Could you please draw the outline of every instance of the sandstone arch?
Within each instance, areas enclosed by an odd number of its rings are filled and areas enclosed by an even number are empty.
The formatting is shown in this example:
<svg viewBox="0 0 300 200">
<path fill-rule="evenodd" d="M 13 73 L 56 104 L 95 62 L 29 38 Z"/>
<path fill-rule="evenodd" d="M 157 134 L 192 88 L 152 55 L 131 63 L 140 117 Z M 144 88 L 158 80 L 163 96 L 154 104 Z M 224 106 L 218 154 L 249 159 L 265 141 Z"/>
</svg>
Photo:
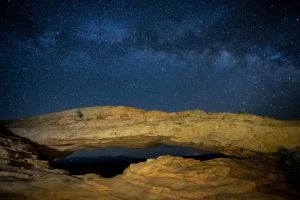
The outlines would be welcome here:
<svg viewBox="0 0 300 200">
<path fill-rule="evenodd" d="M 140 109 L 118 106 L 119 107 L 106 106 L 104 107 L 93 107 L 78 109 L 74 109 L 61 112 L 48 114 L 36 117 L 8 121 L 4 122 L 4 126 L 16 135 L 26 138 L 38 144 L 48 148 L 56 150 L 62 153 L 68 153 L 80 149 L 95 147 L 115 146 L 130 147 L 144 147 L 154 145 L 161 143 L 191 146 L 223 153 L 227 155 L 248 157 L 260 154 L 267 154 L 274 153 L 279 147 L 294 148 L 299 148 L 300 144 L 300 121 L 285 121 L 245 114 L 217 113 L 209 113 L 199 110 L 169 113 L 158 111 L 145 111 Z M 82 116 L 78 115 L 79 109 Z"/>
</svg>

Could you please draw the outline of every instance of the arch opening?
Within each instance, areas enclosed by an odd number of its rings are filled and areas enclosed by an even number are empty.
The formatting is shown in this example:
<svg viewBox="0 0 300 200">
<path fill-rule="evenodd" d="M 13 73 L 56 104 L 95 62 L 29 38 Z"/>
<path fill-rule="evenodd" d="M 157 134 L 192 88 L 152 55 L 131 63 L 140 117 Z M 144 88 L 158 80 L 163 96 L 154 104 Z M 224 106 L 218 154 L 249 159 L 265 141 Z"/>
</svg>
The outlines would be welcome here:
<svg viewBox="0 0 300 200">
<path fill-rule="evenodd" d="M 51 161 L 50 164 L 53 168 L 66 170 L 72 175 L 81 175 L 90 173 L 94 173 L 99 175 L 105 178 L 110 178 L 123 173 L 124 170 L 131 164 L 135 163 L 144 162 L 150 158 L 156 158 L 165 155 L 178 156 L 186 158 L 192 158 L 198 160 L 207 160 L 215 158 L 228 157 L 223 154 L 209 151 L 191 147 L 187 147 L 163 144 L 154 147 L 140 148 L 109 147 L 94 148 L 87 150 L 82 150 L 76 151 L 69 155 L 69 156 Z"/>
</svg>

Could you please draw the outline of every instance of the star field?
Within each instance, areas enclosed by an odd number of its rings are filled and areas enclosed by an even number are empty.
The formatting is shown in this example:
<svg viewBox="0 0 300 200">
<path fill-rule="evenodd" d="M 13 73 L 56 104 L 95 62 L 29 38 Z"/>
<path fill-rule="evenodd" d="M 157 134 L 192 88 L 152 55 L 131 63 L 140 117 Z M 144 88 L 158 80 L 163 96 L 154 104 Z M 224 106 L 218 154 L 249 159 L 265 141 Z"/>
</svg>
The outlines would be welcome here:
<svg viewBox="0 0 300 200">
<path fill-rule="evenodd" d="M 265 115 L 281 119 L 300 119 L 300 3 L 296 1 L 274 1 L 270 0 L 252 1 L 220 1 L 216 0 L 190 1 L 107 1 L 95 0 L 91 1 L 27 0 L 0 1 L 0 119 L 7 119 L 30 116 L 72 108 L 103 105 L 120 105 L 168 111 L 177 111 L 193 109 L 202 109 L 207 111 L 246 112 L 261 115 Z"/>
</svg>

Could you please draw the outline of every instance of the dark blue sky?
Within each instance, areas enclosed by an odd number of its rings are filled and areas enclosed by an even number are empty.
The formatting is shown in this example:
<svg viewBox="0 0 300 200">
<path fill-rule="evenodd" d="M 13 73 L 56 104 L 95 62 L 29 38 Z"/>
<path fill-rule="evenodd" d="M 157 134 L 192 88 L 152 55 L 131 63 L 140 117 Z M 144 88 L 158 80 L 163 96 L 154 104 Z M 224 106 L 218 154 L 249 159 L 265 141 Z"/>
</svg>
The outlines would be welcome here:
<svg viewBox="0 0 300 200">
<path fill-rule="evenodd" d="M 236 112 L 240 110 L 255 114 L 270 116 L 283 119 L 300 119 L 300 3 L 292 0 L 222 1 L 213 0 L 199 1 L 108 1 L 18 0 L 2 0 L 0 10 L 0 119 L 6 119 L 30 116 L 77 107 L 105 105 L 121 105 L 168 111 L 176 111 L 194 109 L 203 109 L 207 111 L 219 111 Z"/>
</svg>

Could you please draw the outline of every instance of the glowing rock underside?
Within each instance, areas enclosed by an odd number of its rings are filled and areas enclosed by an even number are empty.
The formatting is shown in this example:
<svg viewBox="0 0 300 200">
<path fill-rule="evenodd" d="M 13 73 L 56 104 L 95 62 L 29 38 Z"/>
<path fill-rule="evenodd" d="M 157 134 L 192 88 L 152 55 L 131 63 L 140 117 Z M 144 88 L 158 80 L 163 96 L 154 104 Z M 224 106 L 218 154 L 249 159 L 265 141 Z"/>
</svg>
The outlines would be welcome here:
<svg viewBox="0 0 300 200">
<path fill-rule="evenodd" d="M 283 121 L 250 115 L 223 113 L 207 113 L 199 110 L 173 113 L 168 113 L 157 111 L 146 111 L 138 109 L 123 107 L 94 107 L 90 108 L 71 110 L 25 119 L 15 120 L 2 123 L 5 128 L 12 132 L 0 129 L 0 199 L 28 199 L 32 200 L 77 199 L 124 199 L 128 200 L 143 199 L 148 200 L 157 199 L 246 199 L 300 199 L 300 195 L 287 184 L 283 173 L 271 156 L 280 147 L 298 149 L 300 144 L 300 121 Z M 102 178 L 95 174 L 89 174 L 78 176 L 70 176 L 66 171 L 49 168 L 48 161 L 39 159 L 41 155 L 47 155 L 51 157 L 59 156 L 80 149 L 104 146 L 140 147 L 152 146 L 160 143 L 186 145 L 221 152 L 231 156 L 241 156 L 245 159 L 229 158 L 221 158 L 204 161 L 167 156 L 162 156 L 156 159 L 149 159 L 145 162 L 130 165 L 123 174 L 110 179 Z"/>
<path fill-rule="evenodd" d="M 300 148 L 300 121 L 282 121 L 253 115 L 243 114 L 219 113 L 209 113 L 199 110 L 169 113 L 158 111 L 146 111 L 139 109 L 124 107 L 90 107 L 49 114 L 31 118 L 10 121 L 5 123 L 6 128 L 15 134 L 51 148 L 63 152 L 69 152 L 90 147 L 111 146 L 136 147 L 144 147 L 162 143 L 173 144 L 197 147 L 213 151 L 221 152 L 227 155 L 247 157 L 258 154 L 272 153 L 276 152 L 279 147 L 294 148 Z"/>
</svg>

